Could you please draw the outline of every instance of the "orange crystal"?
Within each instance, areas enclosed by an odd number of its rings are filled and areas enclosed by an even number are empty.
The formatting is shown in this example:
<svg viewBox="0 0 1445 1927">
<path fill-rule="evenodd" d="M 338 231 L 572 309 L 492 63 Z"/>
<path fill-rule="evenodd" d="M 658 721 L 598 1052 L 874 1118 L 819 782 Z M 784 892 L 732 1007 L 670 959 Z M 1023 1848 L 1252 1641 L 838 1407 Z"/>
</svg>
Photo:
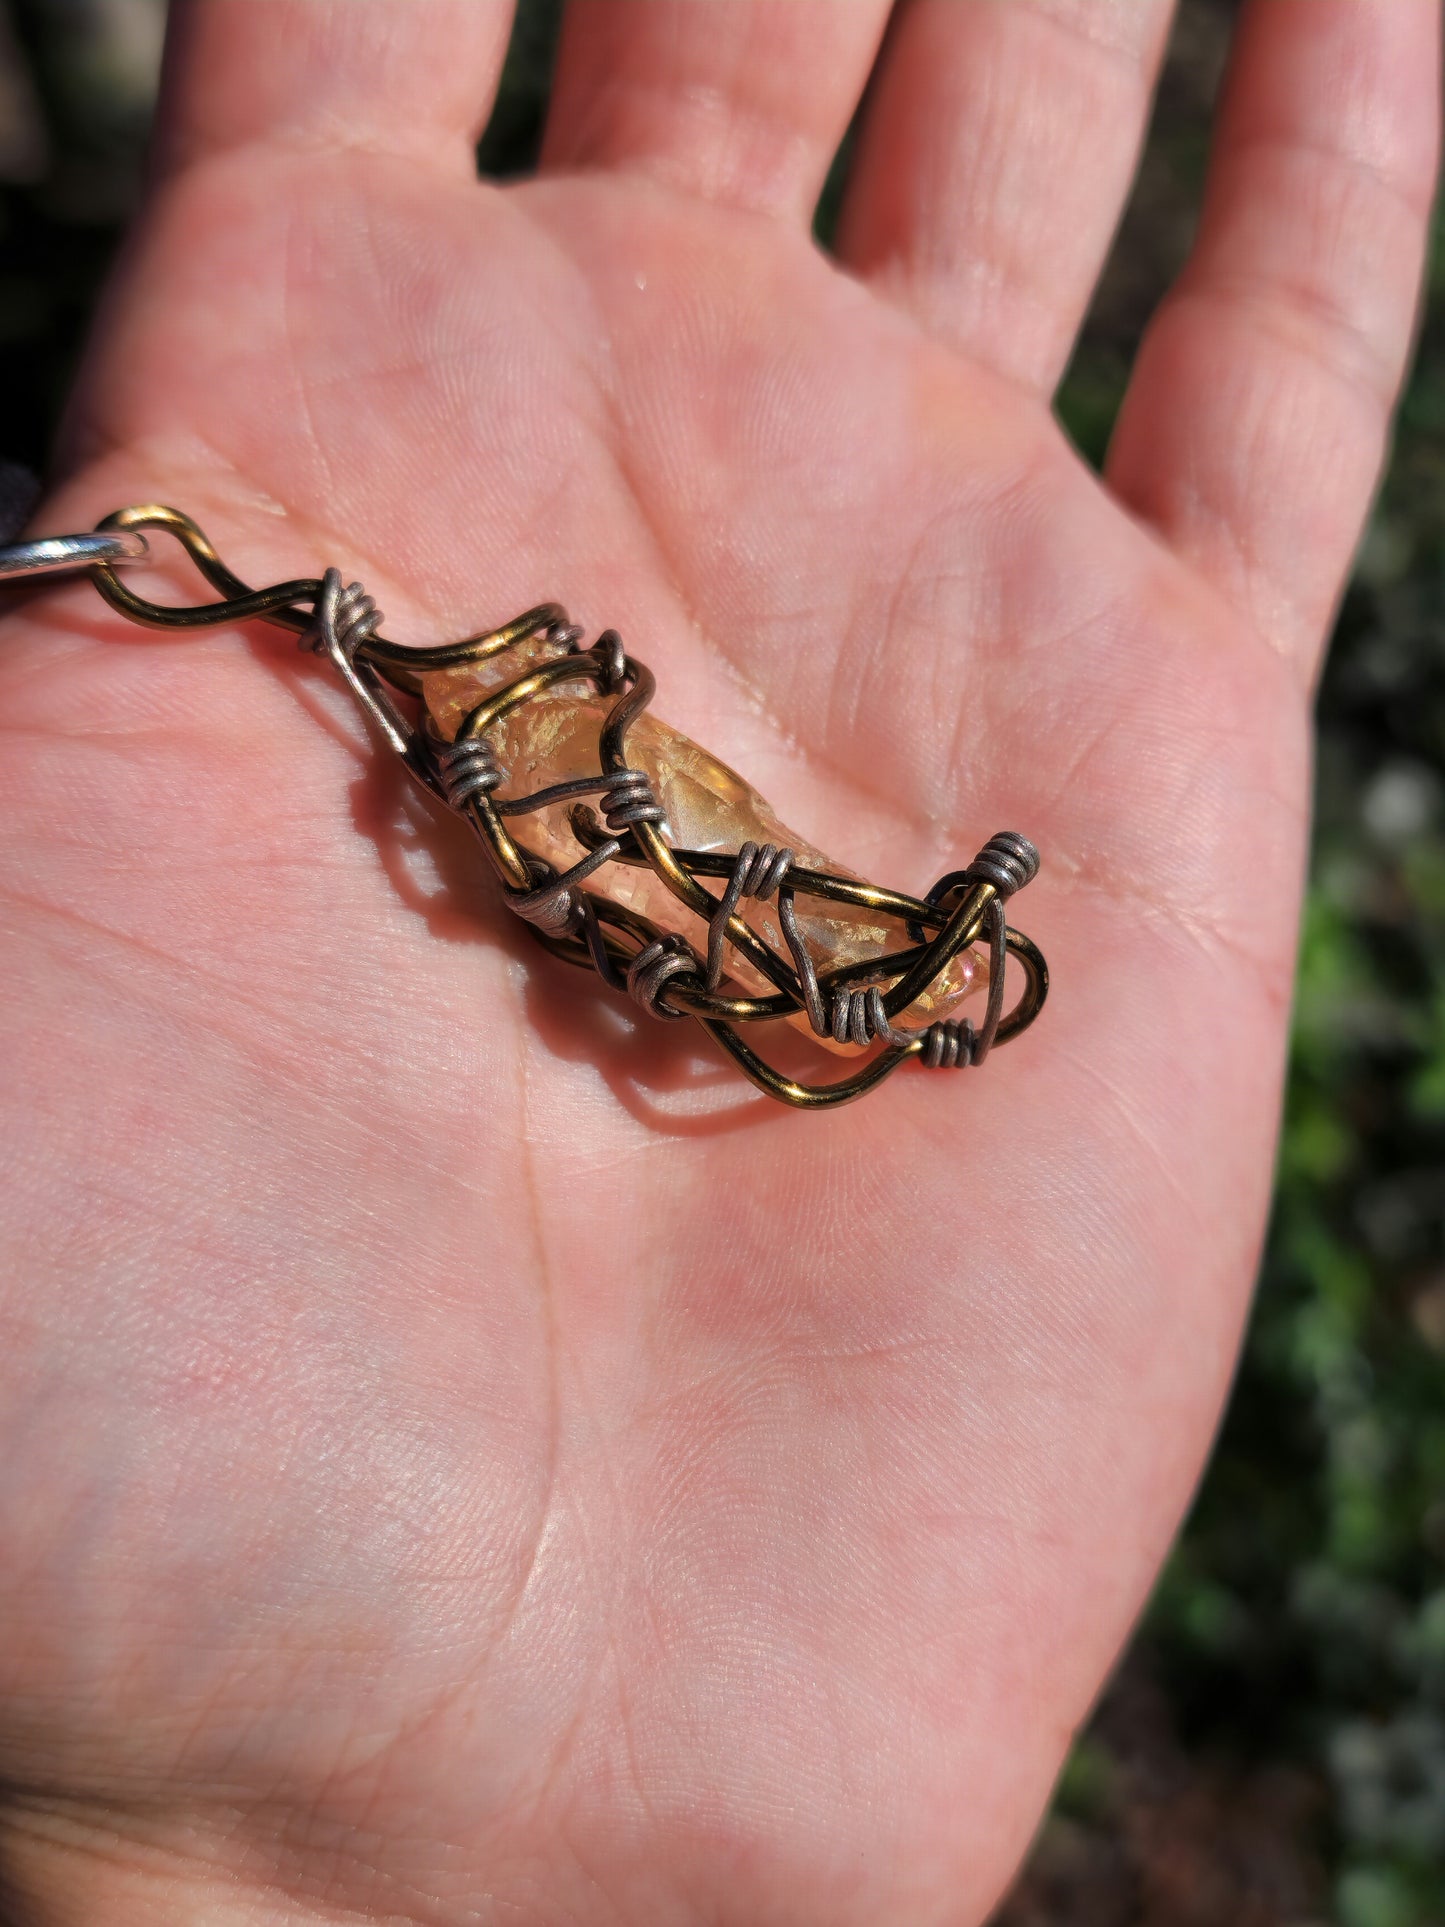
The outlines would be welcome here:
<svg viewBox="0 0 1445 1927">
<path fill-rule="evenodd" d="M 628 727 L 627 763 L 645 772 L 667 817 L 662 829 L 677 849 L 733 854 L 748 841 L 791 849 L 798 865 L 850 877 L 855 875 L 783 825 L 763 798 L 740 775 L 681 732 L 645 711 Z M 570 685 L 543 691 L 494 723 L 486 733 L 505 776 L 498 801 L 598 771 L 599 730 L 615 699 Z M 884 956 L 911 942 L 897 920 L 859 906 L 798 894 L 795 903 L 798 926 L 819 971 Z M 480 663 L 426 674 L 421 678 L 424 701 L 441 734 L 450 742 L 467 714 L 492 693 L 556 653 L 539 638 Z M 592 880 L 612 899 L 705 950 L 706 928 L 649 867 L 615 864 Z M 895 1022 L 916 1027 L 951 1015 L 963 998 L 987 982 L 987 960 L 965 949 Z M 524 846 L 561 872 L 586 854 L 571 832 L 564 802 L 508 822 Z M 745 898 L 737 913 L 776 950 L 788 955 L 774 903 Z M 751 995 L 774 989 L 731 949 L 727 972 Z M 788 1020 L 807 1031 L 806 1013 Z"/>
</svg>

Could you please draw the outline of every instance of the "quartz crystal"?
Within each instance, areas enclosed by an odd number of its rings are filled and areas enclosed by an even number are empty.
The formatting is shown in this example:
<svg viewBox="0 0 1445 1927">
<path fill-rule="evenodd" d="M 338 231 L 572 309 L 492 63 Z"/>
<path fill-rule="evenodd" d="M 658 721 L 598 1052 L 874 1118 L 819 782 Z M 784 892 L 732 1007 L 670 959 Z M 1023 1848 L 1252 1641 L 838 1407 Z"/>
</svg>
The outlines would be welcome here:
<svg viewBox="0 0 1445 1927">
<path fill-rule="evenodd" d="M 747 841 L 790 848 L 799 866 L 854 876 L 781 823 L 763 798 L 743 778 L 681 732 L 645 711 L 628 727 L 627 762 L 646 773 L 667 816 L 663 829 L 677 849 L 734 854 Z M 599 770 L 599 729 L 616 698 L 601 695 L 580 680 L 536 695 L 493 725 L 487 733 L 504 776 L 498 801 Z M 886 955 L 912 942 L 899 921 L 858 906 L 798 894 L 794 901 L 799 928 L 819 971 Z M 421 678 L 424 701 L 442 736 L 451 741 L 462 721 L 485 697 L 556 653 L 536 638 L 478 664 L 427 673 Z M 643 915 L 663 931 L 678 932 L 705 954 L 707 926 L 678 900 L 651 868 L 618 863 L 593 876 L 589 887 Z M 971 949 L 962 951 L 895 1022 L 916 1027 L 950 1016 L 964 997 L 987 982 L 987 959 Z M 506 820 L 511 833 L 532 852 L 563 871 L 586 854 L 569 829 L 566 802 Z M 774 903 L 744 898 L 737 913 L 780 954 L 788 956 Z M 729 946 L 725 971 L 747 994 L 768 994 L 775 988 Z M 809 1031 L 805 1012 L 787 1020 Z M 722 879 L 706 884 L 716 895 Z"/>
</svg>

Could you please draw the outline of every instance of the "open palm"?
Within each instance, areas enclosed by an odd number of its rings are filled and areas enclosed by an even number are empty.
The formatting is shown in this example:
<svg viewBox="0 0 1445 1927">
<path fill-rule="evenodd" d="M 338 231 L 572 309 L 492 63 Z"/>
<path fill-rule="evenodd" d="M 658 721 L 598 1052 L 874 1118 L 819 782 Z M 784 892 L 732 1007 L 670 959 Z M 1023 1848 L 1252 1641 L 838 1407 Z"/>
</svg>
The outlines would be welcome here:
<svg viewBox="0 0 1445 1927">
<path fill-rule="evenodd" d="M 1307 810 L 1309 678 L 1374 478 L 1409 331 L 1435 162 L 1434 0 L 1257 0 L 1246 9 L 1196 256 L 1143 350 L 1104 486 L 1073 455 L 1048 405 L 1125 190 L 1166 22 L 1163 0 L 903 0 L 879 56 L 888 0 L 575 0 L 539 179 L 500 191 L 471 170 L 507 27 L 504 0 L 195 0 L 178 12 L 158 184 L 89 361 L 49 529 L 150 499 L 188 509 L 252 582 L 341 568 L 365 580 L 401 641 L 458 636 L 556 596 L 593 630 L 614 623 L 659 679 L 657 709 L 752 777 L 785 818 L 857 871 L 917 891 L 1004 827 L 1033 836 L 1046 865 L 1016 913 L 1054 966 L 1044 1021 L 977 1074 L 906 1070 L 861 1105 L 815 1117 L 780 1111 L 717 1062 L 694 1025 L 658 1026 L 531 947 L 498 905 L 473 841 L 407 794 L 318 666 L 270 629 L 169 640 L 127 629 L 81 585 L 32 602 L 5 625 L 0 1443 L 0 1836 L 12 1886 L 52 1921 L 977 1922 L 1000 1892 L 1181 1514 L 1226 1389 L 1267 1200 Z M 811 246 L 807 212 L 878 55 L 835 265 Z"/>
</svg>

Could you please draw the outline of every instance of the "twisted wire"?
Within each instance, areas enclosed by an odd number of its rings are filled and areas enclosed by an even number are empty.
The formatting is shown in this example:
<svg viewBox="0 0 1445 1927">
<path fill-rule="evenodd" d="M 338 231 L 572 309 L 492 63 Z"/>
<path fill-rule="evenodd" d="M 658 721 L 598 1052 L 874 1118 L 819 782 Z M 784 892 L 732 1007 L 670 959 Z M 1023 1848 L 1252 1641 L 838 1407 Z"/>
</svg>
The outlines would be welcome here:
<svg viewBox="0 0 1445 1927">
<path fill-rule="evenodd" d="M 742 900 L 749 897 L 765 902 L 779 890 L 795 860 L 794 851 L 767 843 L 760 846 L 750 841 L 740 847 L 724 891 L 709 922 L 706 983 L 709 991 L 716 991 L 722 977 L 728 923 Z"/>
<path fill-rule="evenodd" d="M 684 940 L 673 934 L 655 940 L 639 951 L 629 964 L 626 975 L 627 990 L 643 1010 L 655 1017 L 670 1021 L 682 1019 L 687 1013 L 672 1008 L 660 1000 L 663 989 L 674 976 L 696 973 L 696 960 Z"/>
<path fill-rule="evenodd" d="M 314 608 L 312 625 L 301 635 L 302 645 L 318 653 L 339 655 L 350 663 L 362 645 L 376 634 L 384 620 L 373 599 L 358 581 L 343 587 L 340 571 L 333 567 L 326 570 Z"/>
</svg>

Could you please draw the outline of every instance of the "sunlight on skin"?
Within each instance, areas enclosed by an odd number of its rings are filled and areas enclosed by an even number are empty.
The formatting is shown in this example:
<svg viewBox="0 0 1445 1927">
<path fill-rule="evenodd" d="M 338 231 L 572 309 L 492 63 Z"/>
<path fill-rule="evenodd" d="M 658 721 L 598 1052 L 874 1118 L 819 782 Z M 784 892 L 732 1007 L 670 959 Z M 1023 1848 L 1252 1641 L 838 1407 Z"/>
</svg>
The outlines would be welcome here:
<svg viewBox="0 0 1445 1927">
<path fill-rule="evenodd" d="M 913 0 L 889 40 L 836 267 L 812 248 L 805 216 L 879 44 L 882 4 L 582 0 L 571 17 L 543 176 L 503 192 L 470 178 L 508 22 L 495 0 L 208 0 L 179 9 L 159 181 L 92 350 L 44 527 L 81 526 L 127 501 L 173 500 L 255 581 L 340 567 L 368 583 L 400 640 L 460 634 L 556 595 L 592 630 L 614 623 L 659 676 L 658 710 L 750 776 L 787 819 L 856 868 L 917 889 L 1008 824 L 1045 852 L 1026 919 L 1056 975 L 1046 1019 L 977 1078 L 906 1072 L 860 1106 L 814 1119 L 724 1094 L 691 1026 L 646 1028 L 526 944 L 481 879 L 471 838 L 411 803 L 313 663 L 274 630 L 165 639 L 127 629 L 82 585 L 30 600 L 6 621 L 0 1136 L 0 1870 L 47 1921 L 980 1922 L 1004 1886 L 1183 1512 L 1227 1388 L 1267 1205 L 1308 808 L 1308 682 L 1376 475 L 1410 329 L 1436 157 L 1433 0 L 1256 0 L 1246 13 L 1198 255 L 1146 345 L 1103 489 L 1063 441 L 1047 400 L 1118 210 L 1165 20 L 1147 6 L 1128 45 L 1101 52 L 1070 0 L 953 4 Z M 1040 273 L 1061 241 L 1037 197 L 1079 82 L 1122 117 L 1099 153 L 1078 142 L 1067 274 Z M 993 65 L 987 107 L 960 121 L 982 52 Z M 950 228 L 958 169 L 976 189 Z"/>
</svg>

